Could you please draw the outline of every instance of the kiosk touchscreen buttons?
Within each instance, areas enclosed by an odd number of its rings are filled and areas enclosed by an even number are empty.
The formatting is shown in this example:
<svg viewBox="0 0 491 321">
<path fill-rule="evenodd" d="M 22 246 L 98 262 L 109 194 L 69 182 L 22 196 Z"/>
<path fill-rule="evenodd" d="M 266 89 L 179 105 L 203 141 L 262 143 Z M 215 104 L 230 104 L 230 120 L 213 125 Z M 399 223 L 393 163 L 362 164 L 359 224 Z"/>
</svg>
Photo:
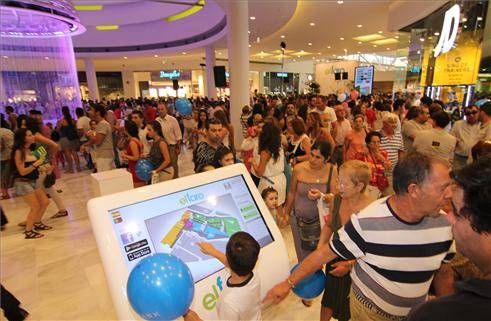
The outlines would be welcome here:
<svg viewBox="0 0 491 321">
<path fill-rule="evenodd" d="M 88 206 L 90 218 L 118 315 L 122 319 L 132 319 L 137 317 L 129 307 L 124 290 L 129 273 L 143 257 L 156 253 L 167 253 L 178 257 L 189 267 L 195 283 L 195 295 L 191 308 L 199 313 L 202 318 L 211 319 L 216 318 L 216 303 L 226 280 L 227 272 L 219 261 L 202 253 L 196 243 L 205 241 L 211 243 L 218 249 L 224 252 L 229 238 L 238 231 L 248 232 L 257 240 L 261 247 L 261 252 L 255 272 L 261 279 L 263 291 L 286 277 L 289 269 L 287 252 L 280 233 L 275 223 L 243 165 L 235 165 L 219 169 L 137 189 L 90 200 Z"/>
</svg>

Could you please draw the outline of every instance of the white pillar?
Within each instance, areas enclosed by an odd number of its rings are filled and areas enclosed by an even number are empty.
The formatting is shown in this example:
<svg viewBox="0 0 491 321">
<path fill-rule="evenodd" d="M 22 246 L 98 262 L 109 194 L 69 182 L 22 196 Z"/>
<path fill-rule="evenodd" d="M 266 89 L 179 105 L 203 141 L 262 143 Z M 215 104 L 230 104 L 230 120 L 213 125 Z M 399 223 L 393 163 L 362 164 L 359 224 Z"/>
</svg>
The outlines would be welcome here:
<svg viewBox="0 0 491 321">
<path fill-rule="evenodd" d="M 227 18 L 228 32 L 227 36 L 228 50 L 228 62 L 230 77 L 230 114 L 231 122 L 234 127 L 235 146 L 239 146 L 243 138 L 240 118 L 242 107 L 249 104 L 249 58 L 248 23 L 249 19 L 248 8 L 248 1 L 229 1 L 227 9 Z"/>
<path fill-rule="evenodd" d="M 97 81 L 94 64 L 92 58 L 84 58 L 85 70 L 88 85 L 89 91 L 89 99 L 92 100 L 96 100 L 100 101 L 100 99 Z"/>
<path fill-rule="evenodd" d="M 124 70 L 126 71 L 122 71 L 122 75 L 123 87 L 124 98 L 129 98 L 136 97 L 138 96 L 136 92 L 135 91 L 135 81 L 134 72 L 132 71 L 128 71 Z"/>
<path fill-rule="evenodd" d="M 214 47 L 212 46 L 208 46 L 205 48 L 206 78 L 206 95 L 210 100 L 211 98 L 216 99 L 217 97 L 216 89 L 215 85 L 213 68 L 215 65 L 215 54 Z"/>
</svg>

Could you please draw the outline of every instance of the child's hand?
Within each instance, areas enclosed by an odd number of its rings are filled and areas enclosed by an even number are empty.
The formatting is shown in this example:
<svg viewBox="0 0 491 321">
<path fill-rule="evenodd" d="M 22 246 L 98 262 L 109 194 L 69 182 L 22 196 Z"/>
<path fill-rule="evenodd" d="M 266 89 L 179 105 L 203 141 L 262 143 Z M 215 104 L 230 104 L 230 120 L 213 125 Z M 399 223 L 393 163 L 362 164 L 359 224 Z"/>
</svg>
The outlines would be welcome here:
<svg viewBox="0 0 491 321">
<path fill-rule="evenodd" d="M 197 244 L 200 248 L 201 252 L 207 255 L 208 255 L 212 256 L 216 251 L 216 249 L 211 243 L 205 242 L 198 242 Z"/>
</svg>

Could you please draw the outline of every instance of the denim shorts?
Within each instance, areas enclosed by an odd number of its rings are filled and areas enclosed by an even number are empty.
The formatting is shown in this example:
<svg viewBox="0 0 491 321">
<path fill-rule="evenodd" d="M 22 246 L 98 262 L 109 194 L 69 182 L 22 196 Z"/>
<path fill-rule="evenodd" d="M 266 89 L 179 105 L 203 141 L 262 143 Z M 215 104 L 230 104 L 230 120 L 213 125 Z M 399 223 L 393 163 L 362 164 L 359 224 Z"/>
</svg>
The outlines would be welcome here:
<svg viewBox="0 0 491 321">
<path fill-rule="evenodd" d="M 16 196 L 23 196 L 35 191 L 36 189 L 36 181 L 34 180 L 14 180 L 14 185 Z"/>
</svg>

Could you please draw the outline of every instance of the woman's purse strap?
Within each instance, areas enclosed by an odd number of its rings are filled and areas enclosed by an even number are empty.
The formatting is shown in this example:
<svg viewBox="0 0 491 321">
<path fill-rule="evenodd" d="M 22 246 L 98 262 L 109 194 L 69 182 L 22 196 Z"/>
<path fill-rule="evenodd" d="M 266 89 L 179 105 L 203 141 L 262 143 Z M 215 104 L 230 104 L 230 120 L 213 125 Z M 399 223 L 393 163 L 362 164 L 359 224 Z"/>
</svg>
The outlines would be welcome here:
<svg viewBox="0 0 491 321">
<path fill-rule="evenodd" d="M 330 185 L 331 185 L 333 169 L 334 165 L 332 164 L 331 163 L 330 168 L 329 175 L 327 183 L 326 193 L 330 193 Z"/>
</svg>

